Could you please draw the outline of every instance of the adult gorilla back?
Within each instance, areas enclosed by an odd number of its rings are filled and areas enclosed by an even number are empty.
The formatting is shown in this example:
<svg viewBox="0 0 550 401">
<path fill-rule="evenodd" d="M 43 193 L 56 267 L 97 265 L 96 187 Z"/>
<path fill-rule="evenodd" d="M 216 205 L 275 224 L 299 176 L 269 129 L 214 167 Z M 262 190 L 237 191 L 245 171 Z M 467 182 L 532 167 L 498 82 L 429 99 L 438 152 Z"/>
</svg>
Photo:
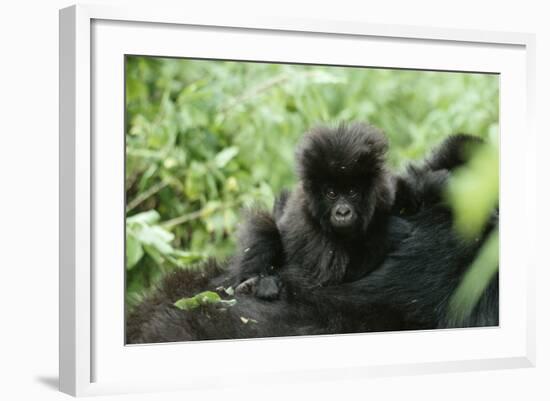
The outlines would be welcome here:
<svg viewBox="0 0 550 401">
<path fill-rule="evenodd" d="M 309 334 L 316 334 L 314 315 L 305 313 L 306 308 L 296 305 L 287 304 L 279 301 L 275 302 L 263 301 L 250 296 L 235 295 L 236 303 L 232 306 L 224 308 L 214 304 L 206 304 L 187 311 L 178 308 L 173 304 L 181 298 L 193 296 L 205 290 L 214 290 L 225 279 L 227 274 L 224 266 L 220 266 L 215 260 L 210 260 L 189 270 L 178 270 L 166 275 L 153 292 L 132 310 L 126 320 L 126 342 L 130 344 L 167 342 L 197 340 L 252 338 L 264 337 Z"/>
</svg>

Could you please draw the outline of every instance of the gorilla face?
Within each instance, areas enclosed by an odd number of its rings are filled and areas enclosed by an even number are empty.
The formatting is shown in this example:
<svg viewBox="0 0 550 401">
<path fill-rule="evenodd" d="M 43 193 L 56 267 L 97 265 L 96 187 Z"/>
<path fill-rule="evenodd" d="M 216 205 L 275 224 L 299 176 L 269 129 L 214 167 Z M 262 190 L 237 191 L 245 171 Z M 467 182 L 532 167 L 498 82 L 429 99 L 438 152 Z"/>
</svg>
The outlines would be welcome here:
<svg viewBox="0 0 550 401">
<path fill-rule="evenodd" d="M 393 200 L 389 174 L 385 168 L 385 155 L 387 148 L 387 140 L 381 132 L 370 126 L 355 124 L 350 126 L 342 125 L 336 128 L 321 127 L 306 134 L 297 151 L 297 168 L 304 194 L 304 207 L 307 211 L 311 220 L 326 233 L 332 235 L 337 239 L 348 239 L 365 233 L 376 210 L 388 210 Z"/>
<path fill-rule="evenodd" d="M 335 232 L 343 234 L 354 232 L 358 221 L 359 220 L 356 202 L 359 195 L 357 188 L 353 186 L 338 187 L 326 186 L 323 192 L 325 199 L 326 206 L 329 211 L 328 215 L 329 223 Z"/>
<path fill-rule="evenodd" d="M 331 209 L 330 218 L 330 222 L 335 231 L 344 232 L 354 227 L 354 226 L 357 221 L 357 213 L 351 200 L 357 196 L 356 190 L 352 188 L 348 189 L 345 189 L 341 192 L 334 189 L 328 189 L 326 195 L 330 201 L 334 201 Z"/>
<path fill-rule="evenodd" d="M 344 181 L 342 182 L 327 182 L 315 188 L 310 187 L 310 191 L 307 195 L 310 212 L 313 219 L 319 221 L 320 225 L 325 232 L 343 238 L 359 235 L 365 232 L 368 227 L 370 220 L 374 212 L 375 200 L 371 194 L 366 189 L 355 182 Z"/>
</svg>

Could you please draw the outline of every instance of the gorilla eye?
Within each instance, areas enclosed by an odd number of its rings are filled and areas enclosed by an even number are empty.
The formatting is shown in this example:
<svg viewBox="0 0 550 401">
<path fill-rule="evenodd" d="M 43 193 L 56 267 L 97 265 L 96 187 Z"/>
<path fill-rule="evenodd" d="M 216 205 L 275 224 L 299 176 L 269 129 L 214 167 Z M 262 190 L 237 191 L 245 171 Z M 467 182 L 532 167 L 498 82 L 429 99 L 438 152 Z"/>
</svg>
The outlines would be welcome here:
<svg viewBox="0 0 550 401">
<path fill-rule="evenodd" d="M 348 192 L 349 197 L 352 198 L 356 198 L 358 196 L 358 192 L 356 188 L 350 188 Z"/>
<path fill-rule="evenodd" d="M 333 200 L 337 198 L 337 194 L 334 189 L 329 187 L 325 191 L 325 196 L 329 199 Z"/>
</svg>

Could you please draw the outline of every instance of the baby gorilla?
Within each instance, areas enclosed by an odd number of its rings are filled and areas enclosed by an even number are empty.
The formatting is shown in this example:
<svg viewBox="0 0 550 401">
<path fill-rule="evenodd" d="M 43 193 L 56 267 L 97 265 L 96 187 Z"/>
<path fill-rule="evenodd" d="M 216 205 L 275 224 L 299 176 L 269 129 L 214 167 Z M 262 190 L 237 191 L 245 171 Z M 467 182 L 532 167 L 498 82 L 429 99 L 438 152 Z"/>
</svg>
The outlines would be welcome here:
<svg viewBox="0 0 550 401">
<path fill-rule="evenodd" d="M 239 239 L 240 249 L 231 264 L 231 284 L 235 286 L 238 293 L 250 293 L 264 299 L 276 299 L 282 294 L 292 297 L 303 290 L 357 280 L 375 269 L 383 260 L 385 256 L 406 232 L 406 227 L 401 227 L 401 218 L 389 224 L 394 192 L 392 178 L 385 165 L 385 156 L 388 146 L 386 137 L 374 127 L 361 124 L 341 125 L 336 128 L 320 127 L 306 134 L 298 148 L 296 157 L 299 182 L 293 191 L 282 195 L 276 202 L 273 215 L 262 211 L 252 211 L 240 233 Z"/>
</svg>

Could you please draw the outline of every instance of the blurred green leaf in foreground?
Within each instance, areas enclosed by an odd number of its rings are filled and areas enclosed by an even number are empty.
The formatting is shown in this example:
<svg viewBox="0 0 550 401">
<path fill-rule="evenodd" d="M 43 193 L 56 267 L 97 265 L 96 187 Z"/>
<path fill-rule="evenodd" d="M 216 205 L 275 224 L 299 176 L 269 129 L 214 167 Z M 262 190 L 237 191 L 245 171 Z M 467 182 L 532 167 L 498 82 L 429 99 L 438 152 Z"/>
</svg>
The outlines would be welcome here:
<svg viewBox="0 0 550 401">
<path fill-rule="evenodd" d="M 455 227 L 459 233 L 468 238 L 472 238 L 478 235 L 497 206 L 499 201 L 499 150 L 495 143 L 489 142 L 475 151 L 466 165 L 455 172 L 451 178 L 447 192 L 447 197 L 453 207 Z"/>
<path fill-rule="evenodd" d="M 454 213 L 454 223 L 457 233 L 469 241 L 477 241 L 483 235 L 483 231 L 488 221 L 494 213 L 498 213 L 499 195 L 499 152 L 497 142 L 494 137 L 473 153 L 468 163 L 455 172 L 448 185 L 447 198 L 450 203 Z M 449 306 L 449 319 L 458 325 L 465 320 L 475 307 L 484 291 L 498 272 L 499 266 L 499 234 L 498 225 L 487 235 L 475 260 L 467 271 L 457 289 L 451 298 Z"/>
</svg>

